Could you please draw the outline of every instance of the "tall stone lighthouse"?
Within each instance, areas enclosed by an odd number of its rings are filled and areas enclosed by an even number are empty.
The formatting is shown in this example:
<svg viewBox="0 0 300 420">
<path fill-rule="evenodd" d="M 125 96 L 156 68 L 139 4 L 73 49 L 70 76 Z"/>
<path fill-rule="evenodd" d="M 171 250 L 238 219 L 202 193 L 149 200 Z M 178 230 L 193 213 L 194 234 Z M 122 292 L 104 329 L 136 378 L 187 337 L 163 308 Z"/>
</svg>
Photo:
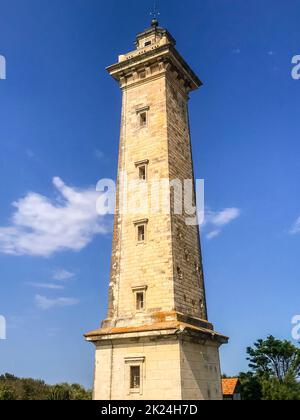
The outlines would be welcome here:
<svg viewBox="0 0 300 420">
<path fill-rule="evenodd" d="M 135 51 L 119 56 L 118 63 L 108 67 L 108 72 L 118 83 L 122 91 L 122 115 L 118 175 L 117 201 L 114 228 L 109 298 L 107 318 L 103 321 L 100 329 L 86 334 L 86 339 L 96 346 L 94 393 L 95 400 L 222 400 L 219 347 L 228 341 L 227 337 L 215 332 L 212 324 L 208 320 L 198 224 L 188 224 L 186 214 L 174 211 L 174 193 L 169 194 L 169 212 L 163 212 L 146 210 L 137 212 L 124 211 L 124 197 L 125 183 L 135 182 L 147 187 L 155 180 L 183 181 L 194 180 L 188 110 L 189 94 L 203 84 L 175 48 L 176 42 L 168 31 L 159 27 L 155 18 L 150 28 L 137 35 Z M 156 188 L 145 188 L 144 200 L 154 202 L 158 193 Z M 128 188 L 127 199 L 134 199 L 135 189 Z M 194 182 L 192 193 L 195 202 Z"/>
</svg>

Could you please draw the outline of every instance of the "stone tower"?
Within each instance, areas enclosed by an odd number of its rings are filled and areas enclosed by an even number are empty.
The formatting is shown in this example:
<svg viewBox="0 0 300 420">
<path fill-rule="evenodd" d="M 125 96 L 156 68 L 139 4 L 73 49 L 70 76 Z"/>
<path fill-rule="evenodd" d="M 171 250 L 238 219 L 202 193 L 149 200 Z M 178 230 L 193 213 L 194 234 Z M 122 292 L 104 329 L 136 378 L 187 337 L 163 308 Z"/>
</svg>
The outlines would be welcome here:
<svg viewBox="0 0 300 420">
<path fill-rule="evenodd" d="M 145 210 L 125 211 L 124 190 L 127 202 L 136 199 L 137 188 L 125 188 L 125 184 L 135 181 L 135 185 L 144 186 L 142 201 L 155 203 L 158 189 L 149 186 L 156 180 L 179 181 L 191 180 L 193 201 L 195 197 L 188 111 L 189 93 L 199 88 L 202 83 L 174 47 L 176 42 L 167 30 L 158 27 L 157 21 L 153 20 L 152 27 L 137 35 L 135 51 L 119 56 L 118 63 L 109 67 L 108 72 L 119 84 L 123 94 L 116 211 L 114 229 L 108 313 L 100 329 L 87 334 L 86 339 L 96 345 L 94 396 L 95 400 L 215 400 L 222 399 L 219 354 L 220 345 L 227 342 L 227 338 L 215 332 L 212 325 L 208 322 L 198 225 L 188 225 L 186 215 L 174 211 L 174 190 L 168 186 L 169 211 Z"/>
</svg>

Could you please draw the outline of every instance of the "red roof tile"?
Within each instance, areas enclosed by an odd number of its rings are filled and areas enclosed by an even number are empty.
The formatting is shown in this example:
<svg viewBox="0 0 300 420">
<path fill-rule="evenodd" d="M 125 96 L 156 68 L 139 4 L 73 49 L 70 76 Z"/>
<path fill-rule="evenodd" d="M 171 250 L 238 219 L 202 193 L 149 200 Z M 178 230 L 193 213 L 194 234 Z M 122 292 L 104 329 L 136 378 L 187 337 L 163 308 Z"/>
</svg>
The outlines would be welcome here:
<svg viewBox="0 0 300 420">
<path fill-rule="evenodd" d="M 222 379 L 222 383 L 223 395 L 225 395 L 230 396 L 235 394 L 236 393 L 236 389 L 239 382 L 239 378 L 230 378 L 228 379 Z"/>
</svg>

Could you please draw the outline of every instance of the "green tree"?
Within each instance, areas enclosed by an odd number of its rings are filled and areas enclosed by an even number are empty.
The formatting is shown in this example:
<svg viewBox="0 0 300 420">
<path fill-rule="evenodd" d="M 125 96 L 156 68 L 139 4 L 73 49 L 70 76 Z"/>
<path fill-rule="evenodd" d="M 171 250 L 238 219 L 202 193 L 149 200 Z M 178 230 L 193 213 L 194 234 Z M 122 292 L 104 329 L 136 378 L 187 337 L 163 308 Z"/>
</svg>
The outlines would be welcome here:
<svg viewBox="0 0 300 420">
<path fill-rule="evenodd" d="M 281 383 L 283 383 L 287 377 L 298 379 L 300 374 L 300 350 L 290 342 L 286 340 L 283 341 L 275 339 L 273 336 L 269 336 L 266 340 L 259 340 L 255 343 L 253 348 L 249 347 L 247 350 L 249 363 L 249 367 L 257 374 L 266 378 L 267 377 L 276 378 Z"/>
<path fill-rule="evenodd" d="M 295 380 L 293 376 L 287 375 L 283 381 L 279 381 L 276 377 L 268 378 L 263 378 L 261 382 L 262 386 L 262 399 L 265 400 L 289 400 L 287 401 L 296 400 L 300 400 L 300 387 L 299 383 Z"/>
<path fill-rule="evenodd" d="M 72 384 L 71 386 L 71 390 L 72 400 L 92 400 L 92 391 L 88 390 L 86 390 L 81 386 L 77 384 Z"/>
<path fill-rule="evenodd" d="M 262 384 L 259 377 L 252 372 L 247 372 L 249 373 L 240 373 L 239 378 L 240 378 L 241 386 L 241 393 L 243 400 L 250 400 L 254 401 L 257 400 L 261 400 L 263 395 Z"/>
<path fill-rule="evenodd" d="M 93 397 L 91 391 L 86 391 L 84 388 L 77 384 L 62 384 L 51 386 L 46 384 L 44 381 L 36 380 L 29 378 L 18 378 L 9 374 L 0 376 L 0 400 L 89 400 Z"/>
<path fill-rule="evenodd" d="M 11 387 L 3 385 L 0 385 L 0 401 L 16 400 L 17 398 L 17 396 L 15 390 Z"/>
<path fill-rule="evenodd" d="M 0 382 L 4 383 L 2 382 L 6 381 L 16 381 L 19 379 L 13 375 L 9 374 L 10 373 L 5 373 L 5 374 L 0 376 Z"/>
<path fill-rule="evenodd" d="M 242 390 L 244 399 L 257 400 L 255 399 L 270 400 L 300 400 L 300 349 L 287 340 L 280 340 L 276 339 L 271 335 L 265 340 L 260 339 L 256 342 L 253 347 L 249 347 L 247 350 L 249 365 L 252 371 L 241 375 Z"/>
<path fill-rule="evenodd" d="M 29 378 L 27 379 L 23 379 L 21 380 L 22 390 L 22 400 L 44 400 L 46 399 L 49 392 L 49 386 L 45 384 L 45 382 L 38 380 L 34 380 Z"/>
<path fill-rule="evenodd" d="M 48 397 L 48 400 L 62 400 L 66 401 L 67 400 L 71 400 L 71 389 L 69 385 L 67 384 L 58 384 L 60 385 L 56 385 L 51 388 L 50 393 Z"/>
</svg>

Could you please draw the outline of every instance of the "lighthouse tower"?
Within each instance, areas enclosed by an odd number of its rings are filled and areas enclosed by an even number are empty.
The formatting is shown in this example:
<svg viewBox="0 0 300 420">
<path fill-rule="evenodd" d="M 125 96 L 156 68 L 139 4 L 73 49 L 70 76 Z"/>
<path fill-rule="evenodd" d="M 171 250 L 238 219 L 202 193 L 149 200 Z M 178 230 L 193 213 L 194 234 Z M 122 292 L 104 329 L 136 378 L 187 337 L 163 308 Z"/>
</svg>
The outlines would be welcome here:
<svg viewBox="0 0 300 420">
<path fill-rule="evenodd" d="M 94 400 L 222 400 L 219 346 L 229 341 L 226 337 L 215 332 L 212 324 L 208 322 L 201 252 L 198 225 L 187 223 L 187 215 L 174 211 L 174 194 L 170 192 L 170 212 L 154 212 L 149 210 L 137 212 L 124 211 L 124 184 L 134 181 L 148 187 L 154 180 L 184 181 L 194 179 L 188 111 L 189 94 L 203 84 L 175 48 L 176 42 L 168 31 L 159 27 L 155 18 L 150 28 L 137 35 L 135 51 L 119 56 L 118 63 L 108 67 L 108 72 L 118 83 L 122 91 L 122 113 L 116 209 L 114 228 L 108 310 L 107 317 L 102 323 L 101 328 L 86 334 L 86 339 L 96 345 Z M 145 201 L 154 201 L 157 190 L 153 188 L 146 188 Z M 127 200 L 134 200 L 135 188 L 127 189 Z"/>
</svg>

